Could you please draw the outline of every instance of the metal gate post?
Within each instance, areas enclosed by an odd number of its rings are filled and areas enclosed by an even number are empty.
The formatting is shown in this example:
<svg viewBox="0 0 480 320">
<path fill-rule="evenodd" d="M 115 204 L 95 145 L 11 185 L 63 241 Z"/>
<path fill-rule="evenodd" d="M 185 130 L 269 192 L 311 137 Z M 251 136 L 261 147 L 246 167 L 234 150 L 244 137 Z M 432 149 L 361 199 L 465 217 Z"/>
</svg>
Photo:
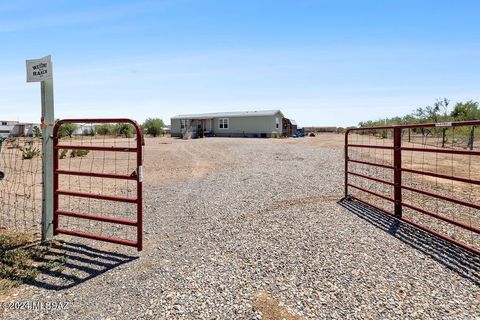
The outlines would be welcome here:
<svg viewBox="0 0 480 320">
<path fill-rule="evenodd" d="M 137 193 L 137 250 L 142 252 L 143 248 L 143 156 L 142 152 L 143 144 L 143 134 L 139 126 L 135 124 L 135 128 L 137 132 Z"/>
<path fill-rule="evenodd" d="M 401 127 L 394 127 L 394 148 L 393 152 L 394 180 L 394 215 L 398 218 L 402 218 L 402 185 L 401 187 L 402 179 L 402 171 L 401 164 L 402 166 L 401 145 Z"/>
<path fill-rule="evenodd" d="M 345 147 L 344 154 L 345 160 L 344 181 L 344 187 L 345 197 L 348 197 L 348 140 L 349 130 L 347 130 L 345 134 Z"/>
</svg>

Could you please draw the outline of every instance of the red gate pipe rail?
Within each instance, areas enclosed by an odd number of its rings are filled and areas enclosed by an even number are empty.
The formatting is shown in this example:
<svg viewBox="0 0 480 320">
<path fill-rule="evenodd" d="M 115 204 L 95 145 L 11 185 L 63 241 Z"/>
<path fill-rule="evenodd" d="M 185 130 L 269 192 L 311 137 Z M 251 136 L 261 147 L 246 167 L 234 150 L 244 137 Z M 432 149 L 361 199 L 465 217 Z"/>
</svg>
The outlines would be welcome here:
<svg viewBox="0 0 480 320">
<path fill-rule="evenodd" d="M 142 132 L 140 126 L 134 121 L 130 119 L 122 118 L 96 119 L 71 119 L 59 120 L 54 127 L 53 133 L 54 173 L 54 234 L 65 234 L 129 246 L 136 247 L 139 252 L 143 249 L 143 207 L 142 192 L 143 194 L 142 169 L 143 154 L 142 145 Z M 68 123 L 112 124 L 115 123 L 123 123 L 132 125 L 135 129 L 136 135 L 136 147 L 99 146 L 81 145 L 65 145 L 59 144 L 59 131 L 61 126 Z M 129 175 L 125 174 L 117 174 L 90 172 L 76 171 L 59 169 L 59 149 L 68 150 L 82 150 L 112 152 L 130 152 L 136 154 L 136 171 Z M 70 175 L 87 177 L 115 179 L 136 181 L 136 189 L 137 193 L 135 198 L 72 191 L 59 189 L 59 175 Z M 98 215 L 87 214 L 78 212 L 72 212 L 59 209 L 59 197 L 60 195 L 111 201 L 116 201 L 136 204 L 136 221 L 106 217 Z M 136 227 L 136 241 L 112 237 L 108 237 L 97 234 L 66 229 L 59 227 L 60 221 L 60 216 L 65 216 L 80 219 L 93 220 L 108 223 L 132 226 Z"/>
<path fill-rule="evenodd" d="M 63 234 L 81 237 L 96 240 L 102 241 L 119 244 L 128 246 L 135 247 L 140 251 L 142 249 L 138 249 L 138 242 L 136 241 L 128 240 L 112 237 L 107 237 L 94 234 L 85 232 L 79 232 L 70 230 L 62 229 L 57 229 L 57 234 Z"/>
<path fill-rule="evenodd" d="M 452 154 L 469 155 L 473 155 L 480 156 L 480 151 L 465 150 L 457 149 L 449 149 L 429 148 L 422 148 L 406 147 L 402 147 L 401 150 L 404 151 L 415 151 L 420 152 L 441 153 Z"/>
<path fill-rule="evenodd" d="M 402 202 L 402 205 L 406 207 L 417 211 L 430 216 L 444 221 L 457 226 L 478 233 L 480 233 L 480 228 L 473 227 L 469 225 L 463 223 L 443 216 L 418 207 L 407 203 Z"/>
<path fill-rule="evenodd" d="M 137 225 L 136 221 L 124 220 L 125 219 L 109 218 L 105 217 L 96 215 L 77 213 L 60 210 L 58 210 L 57 213 L 60 216 L 67 216 L 92 220 L 114 223 L 126 225 L 135 226 Z"/>
<path fill-rule="evenodd" d="M 363 164 L 368 165 L 384 168 L 389 169 L 394 169 L 394 166 L 387 165 L 381 164 L 365 161 L 349 159 L 348 162 Z"/>
<path fill-rule="evenodd" d="M 347 146 L 351 147 L 355 147 L 360 148 L 366 147 L 374 149 L 382 149 L 393 150 L 394 148 L 393 146 L 389 146 L 373 145 L 355 144 L 350 144 Z"/>
<path fill-rule="evenodd" d="M 348 174 L 356 176 L 367 179 L 373 181 L 378 182 L 392 186 L 394 186 L 394 183 L 380 179 L 375 178 L 370 176 L 361 174 L 351 171 L 347 171 L 347 175 Z"/>
<path fill-rule="evenodd" d="M 480 185 L 480 180 L 471 179 L 467 178 L 451 176 L 447 175 L 439 174 L 425 171 L 421 171 L 412 169 L 402 168 L 402 171 L 416 174 L 429 176 L 448 180 L 452 180 L 460 182 L 462 182 L 470 184 Z"/>
<path fill-rule="evenodd" d="M 117 147 L 113 147 L 93 146 L 84 146 L 64 145 L 57 145 L 53 148 L 57 150 L 61 149 L 80 150 L 99 151 L 120 152 L 137 152 L 137 148 Z"/>
<path fill-rule="evenodd" d="M 110 174 L 90 172 L 83 172 L 67 170 L 61 170 L 59 169 L 55 171 L 55 173 L 60 174 L 68 175 L 85 176 L 103 178 L 117 179 L 132 180 L 136 180 L 137 178 L 136 172 L 130 175 L 116 174 Z"/>
<path fill-rule="evenodd" d="M 461 205 L 473 208 L 474 209 L 480 210 L 480 205 L 472 203 L 458 199 L 450 197 L 448 197 L 437 194 L 423 190 L 415 188 L 408 186 L 402 186 L 403 189 L 406 190 L 426 195 L 432 197 L 447 201 Z"/>
<path fill-rule="evenodd" d="M 380 194 L 375 192 L 349 183 L 347 186 L 354 188 L 359 190 L 370 194 L 376 196 L 380 198 L 391 202 L 395 202 L 395 200 L 386 196 Z"/>
<path fill-rule="evenodd" d="M 82 192 L 78 192 L 61 190 L 56 189 L 55 192 L 58 195 L 73 196 L 87 198 L 103 200 L 114 201 L 130 203 L 137 203 L 138 199 L 134 198 L 130 198 L 115 196 L 111 196 L 96 194 Z"/>
<path fill-rule="evenodd" d="M 404 207 L 415 212 L 473 233 L 477 236 L 480 234 L 480 228 L 479 221 L 475 221 L 476 225 L 468 224 L 458 219 L 456 215 L 452 218 L 425 209 L 422 204 L 408 203 L 402 200 L 402 194 L 404 190 L 419 194 L 431 198 L 449 202 L 468 209 L 480 210 L 480 204 L 450 196 L 438 194 L 435 187 L 431 192 L 402 183 L 402 173 L 406 172 L 422 176 L 426 176 L 464 183 L 473 186 L 480 186 L 480 180 L 470 177 L 461 177 L 453 175 L 453 169 L 451 175 L 402 167 L 402 152 L 409 152 L 413 153 L 448 154 L 469 157 L 480 157 L 480 151 L 452 148 L 424 147 L 402 146 L 402 130 L 407 129 L 438 128 L 452 128 L 470 126 L 480 126 L 480 120 L 470 121 L 439 123 L 370 127 L 348 129 L 345 134 L 345 165 L 344 188 L 346 198 L 358 201 L 382 211 L 414 226 L 437 236 L 469 251 L 480 255 L 480 249 L 478 244 L 462 241 L 406 217 L 401 215 Z M 350 143 L 349 137 L 352 133 L 364 131 L 366 136 L 378 130 L 393 130 L 392 146 L 385 145 Z M 392 159 L 393 165 L 377 163 L 363 159 L 352 159 L 349 152 L 351 148 L 360 149 L 368 149 L 393 150 Z M 388 196 L 351 183 L 349 176 L 379 183 L 393 187 L 393 199 Z M 392 182 L 374 177 L 370 175 L 358 172 L 349 166 L 350 163 L 392 170 Z M 395 203 L 393 212 L 375 205 L 364 199 L 359 195 L 350 195 L 350 188 L 354 188 L 372 196 Z"/>
</svg>

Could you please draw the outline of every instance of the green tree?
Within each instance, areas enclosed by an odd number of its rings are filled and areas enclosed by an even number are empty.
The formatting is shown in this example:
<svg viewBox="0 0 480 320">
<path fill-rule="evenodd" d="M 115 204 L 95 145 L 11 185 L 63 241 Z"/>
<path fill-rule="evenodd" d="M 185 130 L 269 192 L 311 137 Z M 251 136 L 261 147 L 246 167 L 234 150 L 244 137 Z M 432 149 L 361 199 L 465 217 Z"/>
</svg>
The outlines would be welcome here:
<svg viewBox="0 0 480 320">
<path fill-rule="evenodd" d="M 479 103 L 471 100 L 464 103 L 462 102 L 457 103 L 451 113 L 451 117 L 452 117 L 457 121 L 461 121 L 476 120 L 480 119 L 480 114 Z"/>
<path fill-rule="evenodd" d="M 450 100 L 446 98 L 442 98 L 444 99 L 437 99 L 437 100 L 434 104 L 434 105 L 439 111 L 443 111 L 442 117 L 443 117 L 442 121 L 447 121 L 449 117 L 448 112 L 448 107 L 450 103 Z"/>
<path fill-rule="evenodd" d="M 59 132 L 59 136 L 60 138 L 69 136 L 68 137 L 72 138 L 72 135 L 78 130 L 78 126 L 76 124 L 70 123 L 65 123 L 60 126 Z"/>
<path fill-rule="evenodd" d="M 448 106 L 450 102 L 448 99 L 445 98 L 441 99 L 437 99 L 433 106 L 429 106 L 417 108 L 413 115 L 417 120 L 418 122 L 423 123 L 432 122 L 434 123 L 442 121 L 448 121 L 449 119 L 448 110 Z"/>
<path fill-rule="evenodd" d="M 113 125 L 109 124 L 101 124 L 103 125 L 99 125 L 95 126 L 95 130 L 97 134 L 102 135 L 113 135 L 115 132 L 115 128 Z"/>
<path fill-rule="evenodd" d="M 162 134 L 163 133 L 164 123 L 162 119 L 158 118 L 149 118 L 143 123 L 142 128 L 147 131 L 145 132 L 148 134 L 154 137 L 156 137 Z"/>
<path fill-rule="evenodd" d="M 479 103 L 471 100 L 466 102 L 462 102 L 456 103 L 452 111 L 449 112 L 450 101 L 445 98 L 441 99 L 437 99 L 433 105 L 418 108 L 411 113 L 402 117 L 396 117 L 384 119 L 363 121 L 359 122 L 359 127 L 366 128 L 386 125 L 407 124 L 434 123 L 441 122 L 457 121 L 480 120 L 480 112 Z M 421 133 L 422 139 L 431 135 L 433 136 L 442 137 L 442 146 L 444 147 L 451 138 L 453 142 L 452 130 L 448 130 L 446 127 L 438 128 L 414 128 L 407 131 L 409 142 L 411 135 Z M 473 126 L 470 128 L 457 128 L 455 131 L 457 136 L 463 136 L 468 138 L 468 147 L 473 150 L 474 135 L 475 127 Z M 386 136 L 385 132 L 381 133 L 379 130 L 364 130 L 359 134 L 366 134 Z"/>
<path fill-rule="evenodd" d="M 40 128 L 38 126 L 34 126 L 34 137 L 40 138 L 41 136 L 42 138 L 42 133 Z"/>
<path fill-rule="evenodd" d="M 129 124 L 125 123 L 120 123 L 115 126 L 115 133 L 120 136 L 124 136 L 125 138 L 129 138 L 133 136 L 135 132 L 135 130 L 133 126 Z"/>
<path fill-rule="evenodd" d="M 417 119 L 414 115 L 410 114 L 407 115 L 402 118 L 402 123 L 405 124 L 413 124 L 417 123 Z"/>
<path fill-rule="evenodd" d="M 421 107 L 416 110 L 415 114 L 420 123 L 433 122 L 438 122 L 439 116 L 440 118 L 440 112 L 439 114 L 440 109 L 439 106 L 427 106 L 423 108 Z"/>
</svg>

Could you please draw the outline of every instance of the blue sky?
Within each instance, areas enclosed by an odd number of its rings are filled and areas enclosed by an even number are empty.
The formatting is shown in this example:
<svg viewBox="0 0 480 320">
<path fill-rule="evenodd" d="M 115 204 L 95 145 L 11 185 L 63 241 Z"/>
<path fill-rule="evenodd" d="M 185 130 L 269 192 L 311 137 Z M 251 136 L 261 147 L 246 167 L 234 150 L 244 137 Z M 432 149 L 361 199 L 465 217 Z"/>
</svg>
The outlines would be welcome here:
<svg viewBox="0 0 480 320">
<path fill-rule="evenodd" d="M 146 117 L 161 117 L 168 123 L 171 116 L 184 113 L 279 109 L 302 125 L 354 125 L 360 121 L 405 114 L 418 107 L 433 103 L 436 98 L 446 97 L 454 101 L 480 100 L 480 1 L 411 1 L 407 0 L 351 1 L 207 1 L 178 0 L 174 1 L 95 1 L 91 0 L 25 1 L 0 1 L 0 119 L 38 122 L 40 117 L 40 84 L 25 82 L 25 60 L 51 54 L 54 65 L 55 99 L 56 117 L 130 117 L 142 122 Z"/>
</svg>

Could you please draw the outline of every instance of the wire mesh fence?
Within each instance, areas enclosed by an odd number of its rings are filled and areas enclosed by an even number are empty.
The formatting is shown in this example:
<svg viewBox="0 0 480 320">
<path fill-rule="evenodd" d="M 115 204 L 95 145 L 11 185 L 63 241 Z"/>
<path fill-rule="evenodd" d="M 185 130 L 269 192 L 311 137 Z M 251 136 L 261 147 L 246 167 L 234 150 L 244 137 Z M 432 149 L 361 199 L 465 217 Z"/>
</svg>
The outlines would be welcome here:
<svg viewBox="0 0 480 320">
<path fill-rule="evenodd" d="M 0 139 L 0 176 L 4 176 L 0 178 L 0 228 L 12 232 L 29 233 L 39 237 L 41 232 L 40 228 L 41 224 L 42 196 L 42 171 L 41 148 L 41 139 L 33 137 L 15 137 L 15 138 Z"/>
<path fill-rule="evenodd" d="M 394 199 L 393 188 L 393 133 L 392 129 L 381 130 L 369 129 L 349 134 L 349 144 L 362 146 L 366 147 L 349 148 L 349 169 L 352 173 L 349 177 L 349 182 L 358 188 L 352 187 L 348 190 L 351 195 L 357 195 L 362 197 L 366 200 L 375 204 L 386 211 L 393 212 L 393 202 L 361 190 L 367 190 L 391 199 Z M 390 183 L 381 183 L 377 181 L 366 179 L 363 176 L 373 177 Z M 370 165 L 366 163 L 373 163 L 376 165 Z M 368 147 L 373 145 L 373 148 Z"/>
<path fill-rule="evenodd" d="M 467 125 L 445 125 L 425 127 L 404 127 L 400 129 L 401 141 L 400 155 L 402 218 L 447 236 L 472 248 L 480 249 L 480 135 L 475 124 Z M 346 168 L 347 174 L 348 194 L 372 204 L 388 212 L 394 212 L 395 198 L 394 128 L 365 128 L 351 131 L 348 137 L 348 160 Z"/>
</svg>

